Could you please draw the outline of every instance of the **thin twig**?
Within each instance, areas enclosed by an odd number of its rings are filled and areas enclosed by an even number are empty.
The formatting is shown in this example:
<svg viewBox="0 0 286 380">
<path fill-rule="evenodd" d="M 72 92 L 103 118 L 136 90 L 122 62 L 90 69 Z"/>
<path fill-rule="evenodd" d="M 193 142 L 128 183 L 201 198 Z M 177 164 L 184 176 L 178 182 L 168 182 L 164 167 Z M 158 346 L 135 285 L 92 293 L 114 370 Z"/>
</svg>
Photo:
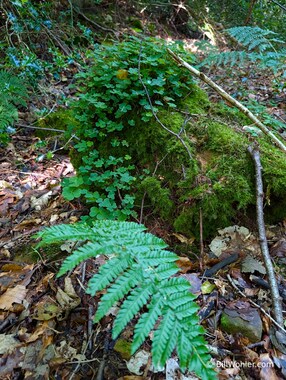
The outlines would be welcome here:
<svg viewBox="0 0 286 380">
<path fill-rule="evenodd" d="M 116 37 L 118 34 L 118 32 L 112 29 L 104 27 L 101 25 L 97 23 L 89 18 L 76 7 L 74 7 L 74 11 L 82 17 L 91 24 L 95 26 L 97 28 L 107 32 L 111 32 L 115 34 Z"/>
<path fill-rule="evenodd" d="M 269 130 L 249 109 L 232 97 L 225 91 L 219 86 L 215 83 L 207 76 L 190 65 L 172 51 L 169 49 L 167 49 L 169 53 L 172 57 L 178 64 L 183 66 L 194 75 L 206 83 L 212 88 L 220 95 L 231 104 L 237 108 L 251 120 L 252 120 L 254 124 L 270 138 L 273 142 L 276 145 L 286 154 L 286 146 L 276 137 L 274 133 Z"/>
<path fill-rule="evenodd" d="M 147 97 L 151 110 L 152 113 L 155 119 L 160 125 L 163 129 L 164 129 L 169 133 L 174 136 L 179 140 L 186 150 L 190 159 L 191 161 L 192 159 L 192 155 L 187 145 L 180 135 L 171 130 L 164 125 L 158 117 L 155 111 L 147 88 L 144 82 L 143 81 L 141 74 L 141 62 L 142 48 L 143 50 L 142 44 L 142 40 L 141 42 L 139 55 L 138 62 L 138 74 L 139 80 L 143 87 Z"/>
<path fill-rule="evenodd" d="M 266 234 L 263 211 L 263 206 L 264 195 L 263 190 L 262 171 L 262 167 L 260 159 L 260 153 L 258 148 L 256 143 L 256 145 L 248 147 L 248 150 L 254 162 L 255 167 L 256 187 L 256 203 L 257 221 L 259 236 L 261 250 L 265 265 L 268 277 L 273 307 L 273 313 L 278 324 L 283 326 L 283 318 L 281 298 L 279 292 L 277 281 L 275 276 L 275 272 L 269 252 L 267 241 Z"/>
<path fill-rule="evenodd" d="M 45 130 L 50 131 L 63 133 L 67 131 L 64 130 L 51 128 L 40 127 L 38 127 L 31 125 L 26 125 L 19 123 L 15 123 L 16 127 L 18 127 L 30 129 Z"/>
<path fill-rule="evenodd" d="M 202 273 L 204 270 L 204 250 L 203 233 L 203 217 L 202 210 L 201 207 L 199 211 L 200 227 L 200 269 Z"/>
<path fill-rule="evenodd" d="M 285 333 L 286 333 L 286 331 L 283 327 L 283 324 L 281 325 L 268 313 L 258 304 L 253 301 L 242 292 L 235 284 L 233 280 L 229 274 L 227 274 L 227 277 L 230 283 L 237 292 L 243 297 L 247 299 L 248 299 L 249 303 L 261 310 L 261 312 L 265 315 L 280 329 Z"/>
</svg>

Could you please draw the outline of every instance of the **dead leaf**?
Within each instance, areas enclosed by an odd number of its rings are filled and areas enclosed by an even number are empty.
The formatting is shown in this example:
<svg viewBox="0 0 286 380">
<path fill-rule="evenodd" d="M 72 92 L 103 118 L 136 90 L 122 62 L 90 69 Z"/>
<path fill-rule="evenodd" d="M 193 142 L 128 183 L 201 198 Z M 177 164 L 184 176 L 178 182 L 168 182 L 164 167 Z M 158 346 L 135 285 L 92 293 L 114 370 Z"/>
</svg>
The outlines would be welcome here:
<svg viewBox="0 0 286 380">
<path fill-rule="evenodd" d="M 137 352 L 126 364 L 129 371 L 137 375 L 142 375 L 144 367 L 146 367 L 147 364 L 150 356 L 150 353 L 144 350 L 139 350 L 141 351 L 137 351 Z"/>
<path fill-rule="evenodd" d="M 264 266 L 260 261 L 249 255 L 247 255 L 242 262 L 242 267 L 241 271 L 245 273 L 253 273 L 256 271 L 262 274 L 266 274 L 266 270 Z"/>
<path fill-rule="evenodd" d="M 64 319 L 69 312 L 75 308 L 81 303 L 81 299 L 76 293 L 74 289 L 70 278 L 66 276 L 65 281 L 65 286 L 64 291 L 61 289 L 59 287 L 56 296 L 56 298 L 61 307 L 63 314 L 62 318 L 58 316 L 58 319 Z"/>
<path fill-rule="evenodd" d="M 185 244 L 192 245 L 195 239 L 194 237 L 190 238 L 188 238 L 181 234 L 177 233 L 173 233 L 172 236 L 175 236 L 180 242 Z"/>
<path fill-rule="evenodd" d="M 35 227 L 33 226 L 41 224 L 42 220 L 40 218 L 36 218 L 34 219 L 30 219 L 22 221 L 22 222 L 14 227 L 12 231 L 21 231 L 26 229 L 30 227 Z"/>
<path fill-rule="evenodd" d="M 54 318 L 61 313 L 60 307 L 56 304 L 57 303 L 49 298 L 47 298 L 43 300 L 36 306 L 35 314 L 31 317 L 34 319 L 42 321 L 47 321 Z"/>
<path fill-rule="evenodd" d="M 8 189 L 13 189 L 13 186 L 11 184 L 4 180 L 0 180 L 0 190 L 10 188 Z"/>
<path fill-rule="evenodd" d="M 208 281 L 206 281 L 202 284 L 201 288 L 202 294 L 209 294 L 214 290 L 216 286 L 212 283 Z"/>
<path fill-rule="evenodd" d="M 200 277 L 199 279 L 199 274 L 195 273 L 190 273 L 188 274 L 184 274 L 180 276 L 184 278 L 190 282 L 190 292 L 194 294 L 200 293 L 201 292 L 201 288 L 202 284 Z"/>
<path fill-rule="evenodd" d="M 269 353 L 264 353 L 260 355 L 259 360 L 257 364 L 258 368 L 260 368 L 260 379 L 263 380 L 279 380 L 279 378 L 276 374 L 273 361 L 272 360 L 269 355 Z"/>
<path fill-rule="evenodd" d="M 185 273 L 189 271 L 193 268 L 193 264 L 188 257 L 178 257 L 180 258 L 176 261 L 176 265 L 180 268 L 180 272 L 183 273 Z"/>
<path fill-rule="evenodd" d="M 30 198 L 31 204 L 31 208 L 36 210 L 39 211 L 43 209 L 48 203 L 52 195 L 52 191 L 48 191 L 48 192 L 44 194 L 38 198 L 34 197 L 36 196 L 31 196 L 31 200 Z"/>
<path fill-rule="evenodd" d="M 15 347 L 21 345 L 21 341 L 20 343 L 15 337 L 15 334 L 0 334 L 0 355 L 6 354 L 13 351 Z"/>
<path fill-rule="evenodd" d="M 0 296 L 0 309 L 5 310 L 9 310 L 13 307 L 13 303 L 18 303 L 18 304 L 22 303 L 22 302 L 25 297 L 27 293 L 27 290 L 25 286 L 21 285 L 16 285 L 15 287 L 10 289 L 6 290 L 6 292 Z"/>
</svg>

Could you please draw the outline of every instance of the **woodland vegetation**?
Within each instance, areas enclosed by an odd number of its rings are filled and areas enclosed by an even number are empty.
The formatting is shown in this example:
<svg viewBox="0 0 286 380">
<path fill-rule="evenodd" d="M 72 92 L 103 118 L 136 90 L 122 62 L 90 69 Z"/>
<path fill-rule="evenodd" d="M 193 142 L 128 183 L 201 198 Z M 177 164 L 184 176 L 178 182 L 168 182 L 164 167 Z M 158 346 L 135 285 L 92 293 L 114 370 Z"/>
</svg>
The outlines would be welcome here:
<svg viewBox="0 0 286 380">
<path fill-rule="evenodd" d="M 281 379 L 286 377 L 285 293 L 286 203 L 286 1 L 246 0 L 236 1 L 182 0 L 138 1 L 72 0 L 46 1 L 26 0 L 1 1 L 0 13 L 1 36 L 0 55 L 0 224 L 2 229 L 0 247 L 0 379 L 217 379 Z"/>
</svg>

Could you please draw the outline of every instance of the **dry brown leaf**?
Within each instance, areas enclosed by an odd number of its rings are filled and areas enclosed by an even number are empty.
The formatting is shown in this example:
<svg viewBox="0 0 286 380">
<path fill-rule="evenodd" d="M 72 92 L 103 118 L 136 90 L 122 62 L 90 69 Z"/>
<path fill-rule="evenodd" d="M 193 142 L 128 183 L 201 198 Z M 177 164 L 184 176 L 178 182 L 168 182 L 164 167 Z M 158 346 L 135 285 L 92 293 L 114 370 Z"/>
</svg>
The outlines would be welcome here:
<svg viewBox="0 0 286 380">
<path fill-rule="evenodd" d="M 180 276 L 181 277 L 185 278 L 186 280 L 190 282 L 190 292 L 194 293 L 195 294 L 200 293 L 201 291 L 202 282 L 200 278 L 199 279 L 199 274 L 195 273 L 188 273 Z"/>
<path fill-rule="evenodd" d="M 0 180 L 0 190 L 8 188 L 11 189 L 13 189 L 13 186 L 11 184 L 4 180 Z"/>
<path fill-rule="evenodd" d="M 188 238 L 181 234 L 177 233 L 173 233 L 172 235 L 176 237 L 180 242 L 185 244 L 192 245 L 195 239 L 194 237 L 192 238 Z"/>
<path fill-rule="evenodd" d="M 13 303 L 16 303 L 21 304 L 27 293 L 27 290 L 25 286 L 21 285 L 16 285 L 15 287 L 10 289 L 6 290 L 6 292 L 0 296 L 0 309 L 5 310 L 9 310 L 13 307 Z"/>
<path fill-rule="evenodd" d="M 176 260 L 176 265 L 180 268 L 180 272 L 183 273 L 185 273 L 193 269 L 193 264 L 190 260 L 189 258 L 185 257 L 179 257 L 177 261 Z"/>
<path fill-rule="evenodd" d="M 49 298 L 44 298 L 36 307 L 35 314 L 31 317 L 34 319 L 42 321 L 47 321 L 52 319 L 61 314 L 61 310 L 59 306 L 56 303 L 56 302 Z"/>
<path fill-rule="evenodd" d="M 14 227 L 12 231 L 21 231 L 26 229 L 30 227 L 35 227 L 33 226 L 41 224 L 42 220 L 39 218 L 32 218 L 34 219 L 30 219 L 22 221 L 22 222 Z"/>
</svg>

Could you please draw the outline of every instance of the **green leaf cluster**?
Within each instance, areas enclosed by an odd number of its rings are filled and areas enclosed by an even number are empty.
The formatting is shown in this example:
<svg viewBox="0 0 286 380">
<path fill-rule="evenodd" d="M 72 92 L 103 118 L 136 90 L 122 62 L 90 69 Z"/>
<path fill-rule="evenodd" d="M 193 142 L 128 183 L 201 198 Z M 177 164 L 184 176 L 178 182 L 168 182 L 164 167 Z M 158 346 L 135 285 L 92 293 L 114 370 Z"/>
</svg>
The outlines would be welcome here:
<svg viewBox="0 0 286 380">
<path fill-rule="evenodd" d="M 18 106 L 26 106 L 26 100 L 28 96 L 27 90 L 22 80 L 10 73 L 3 70 L 4 71 L 0 71 L 0 142 L 5 143 L 7 142 L 9 137 L 9 133 L 13 132 L 13 124 L 17 121 L 18 117 Z"/>
<path fill-rule="evenodd" d="M 162 367 L 175 349 L 179 358 L 181 369 L 193 371 L 203 379 L 216 379 L 216 374 L 212 366 L 205 341 L 203 337 L 204 330 L 199 324 L 197 313 L 198 307 L 194 301 L 195 296 L 189 292 L 190 284 L 186 279 L 176 276 L 179 270 L 176 264 L 177 255 L 167 249 L 165 242 L 151 234 L 145 232 L 145 227 L 136 223 L 103 220 L 94 222 L 92 226 L 81 224 L 53 226 L 38 234 L 42 239 L 41 245 L 68 240 L 83 242 L 63 263 L 58 275 L 62 275 L 73 269 L 83 261 L 101 255 L 106 255 L 110 258 L 89 281 L 87 293 L 93 296 L 104 289 L 94 320 L 96 322 L 106 315 L 114 304 L 121 302 L 119 310 L 114 322 L 112 335 L 115 340 L 125 327 L 135 318 L 135 326 L 131 353 L 135 353 L 148 337 L 151 331 L 155 329 L 154 336 L 152 340 L 152 354 L 153 362 L 156 367 Z"/>
<path fill-rule="evenodd" d="M 73 163 L 77 171 L 77 176 L 63 181 L 63 195 L 70 200 L 80 197 L 92 206 L 91 211 L 91 216 L 99 218 L 115 218 L 122 220 L 133 214 L 134 198 L 131 190 L 134 186 L 136 170 L 129 151 L 129 141 L 124 138 L 126 131 L 131 130 L 136 134 L 136 129 L 141 125 L 148 126 L 156 113 L 163 109 L 175 109 L 178 101 L 187 95 L 190 90 L 191 78 L 185 73 L 168 57 L 166 49 L 166 42 L 158 39 L 147 38 L 143 40 L 133 37 L 126 41 L 111 45 L 98 45 L 89 57 L 92 62 L 86 70 L 77 76 L 78 100 L 71 105 L 77 122 L 69 128 L 70 134 L 75 134 L 80 140 L 75 146 L 71 155 Z M 184 53 L 180 45 L 175 45 L 173 49 Z M 147 88 L 148 96 L 145 90 L 142 81 Z"/>
</svg>

